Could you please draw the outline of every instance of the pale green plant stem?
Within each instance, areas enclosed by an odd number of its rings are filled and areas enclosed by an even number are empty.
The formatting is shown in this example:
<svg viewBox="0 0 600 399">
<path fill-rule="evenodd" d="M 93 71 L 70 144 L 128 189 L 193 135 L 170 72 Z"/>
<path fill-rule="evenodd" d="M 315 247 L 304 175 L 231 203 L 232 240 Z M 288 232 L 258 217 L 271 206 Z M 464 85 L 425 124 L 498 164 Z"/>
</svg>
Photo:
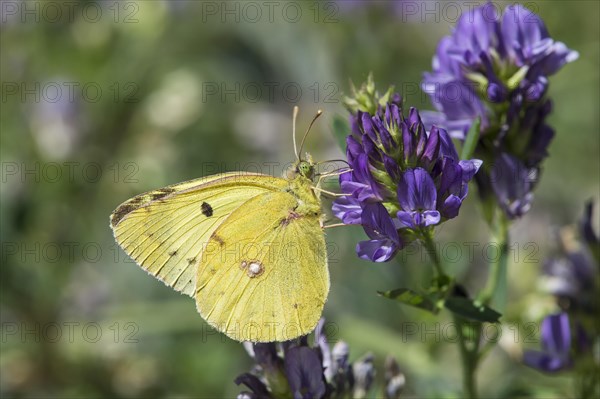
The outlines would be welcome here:
<svg viewBox="0 0 600 399">
<path fill-rule="evenodd" d="M 453 314 L 453 319 L 457 331 L 458 341 L 462 366 L 463 391 L 466 398 L 472 399 L 476 399 L 477 395 L 475 375 L 475 370 L 477 366 L 478 356 L 477 351 L 478 347 L 477 343 L 479 340 L 479 328 L 477 328 L 477 333 L 474 339 L 476 344 L 470 349 L 467 343 L 468 338 L 465 334 L 465 324 L 461 318 Z M 434 265 L 437 274 L 441 277 L 446 277 L 443 266 L 431 234 L 426 233 L 421 237 L 421 241 L 426 249 Z"/>
</svg>

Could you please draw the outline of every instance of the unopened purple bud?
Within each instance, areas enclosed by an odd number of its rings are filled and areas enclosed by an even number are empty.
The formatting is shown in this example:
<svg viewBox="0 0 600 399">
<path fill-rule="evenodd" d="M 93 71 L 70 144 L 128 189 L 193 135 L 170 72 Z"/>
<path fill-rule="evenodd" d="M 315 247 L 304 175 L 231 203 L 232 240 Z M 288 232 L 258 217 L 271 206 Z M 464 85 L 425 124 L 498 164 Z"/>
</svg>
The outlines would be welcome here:
<svg viewBox="0 0 600 399">
<path fill-rule="evenodd" d="M 505 101 L 507 97 L 507 90 L 502 85 L 495 83 L 491 83 L 488 85 L 487 92 L 488 100 L 495 103 L 499 103 Z"/>
</svg>

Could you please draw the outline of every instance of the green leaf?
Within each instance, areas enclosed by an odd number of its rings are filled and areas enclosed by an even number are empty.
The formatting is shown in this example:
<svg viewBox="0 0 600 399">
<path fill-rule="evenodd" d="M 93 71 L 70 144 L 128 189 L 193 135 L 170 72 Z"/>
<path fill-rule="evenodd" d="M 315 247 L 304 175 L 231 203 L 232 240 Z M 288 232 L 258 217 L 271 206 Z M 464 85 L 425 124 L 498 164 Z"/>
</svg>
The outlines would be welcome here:
<svg viewBox="0 0 600 399">
<path fill-rule="evenodd" d="M 344 153 L 346 150 L 346 138 L 350 133 L 350 128 L 347 121 L 340 116 L 336 115 L 333 121 L 333 133 L 336 140 L 338 144 Z"/>
<path fill-rule="evenodd" d="M 405 288 L 401 288 L 389 291 L 378 291 L 378 294 L 387 298 L 398 301 L 404 304 L 429 311 L 435 314 L 439 313 L 439 307 L 437 304 L 437 299 L 434 297 L 418 293 L 412 290 Z"/>
<path fill-rule="evenodd" d="M 501 314 L 494 310 L 484 305 L 477 305 L 470 299 L 462 297 L 448 297 L 443 305 L 449 310 L 457 315 L 469 320 L 484 322 L 497 323 Z"/>
<path fill-rule="evenodd" d="M 479 139 L 480 134 L 481 118 L 477 118 L 473 123 L 467 134 L 464 142 L 462 148 L 460 159 L 464 160 L 471 159 Z"/>
</svg>

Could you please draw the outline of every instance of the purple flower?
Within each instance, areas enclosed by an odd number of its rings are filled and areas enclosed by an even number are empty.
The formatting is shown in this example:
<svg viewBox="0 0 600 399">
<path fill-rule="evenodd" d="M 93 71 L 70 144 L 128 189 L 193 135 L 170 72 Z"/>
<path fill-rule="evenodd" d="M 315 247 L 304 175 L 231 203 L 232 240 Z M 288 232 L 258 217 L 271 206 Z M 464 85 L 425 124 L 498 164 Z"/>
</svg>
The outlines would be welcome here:
<svg viewBox="0 0 600 399">
<path fill-rule="evenodd" d="M 432 178 L 427 171 L 421 168 L 408 169 L 402 174 L 398 183 L 398 200 L 400 205 L 403 210 L 398 211 L 397 216 L 402 225 L 409 228 L 416 229 L 438 224 L 441 218 L 440 212 L 436 210 L 437 194 L 435 185 Z"/>
<path fill-rule="evenodd" d="M 356 249 L 359 257 L 376 262 L 388 261 L 411 240 L 421 232 L 457 216 L 461 205 L 468 192 L 468 182 L 474 177 L 482 163 L 478 160 L 460 161 L 451 138 L 445 130 L 434 126 L 427 132 L 417 109 L 411 107 L 407 116 L 403 114 L 401 96 L 388 91 L 381 99 L 376 92 L 370 76 L 368 83 L 354 93 L 355 98 L 345 100 L 351 112 L 350 119 L 352 130 L 346 141 L 346 156 L 352 171 L 340 175 L 340 185 L 344 196 L 333 203 L 333 214 L 347 224 L 361 224 L 370 240 L 360 242 Z"/>
<path fill-rule="evenodd" d="M 496 162 L 491 169 L 491 185 L 500 206 L 510 218 L 519 217 L 526 213 L 530 209 L 533 196 L 531 192 L 533 184 L 536 180 L 536 170 L 530 170 L 518 159 L 506 153 L 502 153 L 496 158 Z"/>
<path fill-rule="evenodd" d="M 433 72 L 424 74 L 423 88 L 430 96 L 433 103 L 447 121 L 463 121 L 452 133 L 463 137 L 477 116 L 482 118 L 482 133 L 496 122 L 492 104 L 508 101 L 517 94 L 536 100 L 542 97 L 546 90 L 549 76 L 561 69 L 564 65 L 577 59 L 578 53 L 568 49 L 562 42 L 556 42 L 550 37 L 542 20 L 533 12 L 518 4 L 507 7 L 502 18 L 497 15 L 493 4 L 489 3 L 463 14 L 460 18 L 452 34 L 443 38 L 439 44 L 432 64 Z"/>
<path fill-rule="evenodd" d="M 393 357 L 388 356 L 385 361 L 385 398 L 388 399 L 400 399 L 402 391 L 406 383 L 406 379 L 403 373 L 401 372 L 400 367 L 397 362 Z"/>
<path fill-rule="evenodd" d="M 523 361 L 527 365 L 542 371 L 551 372 L 559 371 L 570 367 L 572 363 L 570 355 L 571 345 L 571 332 L 569 322 L 569 317 L 565 312 L 548 316 L 542 321 L 541 328 L 541 335 L 542 351 L 525 351 Z"/>
<path fill-rule="evenodd" d="M 547 261 L 544 265 L 541 282 L 545 290 L 556 297 L 558 306 L 562 309 L 563 313 L 547 317 L 542 323 L 542 352 L 530 351 L 526 352 L 524 358 L 525 363 L 540 370 L 552 372 L 570 368 L 574 366 L 583 374 L 589 373 L 594 379 L 598 371 L 586 366 L 596 364 L 593 348 L 595 337 L 599 337 L 598 324 L 598 284 L 600 273 L 600 263 L 593 250 L 598 248 L 597 237 L 591 225 L 592 203 L 586 204 L 583 221 L 579 225 L 580 240 L 575 240 L 576 230 L 573 225 L 564 227 L 560 230 L 560 255 Z"/>
<path fill-rule="evenodd" d="M 234 379 L 237 385 L 243 384 L 249 389 L 240 393 L 237 399 L 264 399 L 284 397 L 291 397 L 295 399 L 354 397 L 364 397 L 371 387 L 375 373 L 372 355 L 368 354 L 361 359 L 350 364 L 348 345 L 342 341 L 337 342 L 331 350 L 325 332 L 325 322 L 322 318 L 315 329 L 313 346 L 308 344 L 308 335 L 297 340 L 280 343 L 244 343 L 245 347 L 256 363 L 251 373 L 245 373 Z"/>
<path fill-rule="evenodd" d="M 440 40 L 432 65 L 433 72 L 424 73 L 423 90 L 428 93 L 438 113 L 425 113 L 427 126 L 434 124 L 446 128 L 451 136 L 462 139 L 476 120 L 480 120 L 480 139 L 474 153 L 488 165 L 477 178 L 477 183 L 483 196 L 494 195 L 509 218 L 519 217 L 529 209 L 532 198 L 531 193 L 539 176 L 539 165 L 547 155 L 547 149 L 555 132 L 544 122 L 551 109 L 551 102 L 545 98 L 548 87 L 548 77 L 559 71 L 564 65 L 577 59 L 578 54 L 550 37 L 542 20 L 532 12 L 520 5 L 509 5 L 501 17 L 491 2 L 462 15 L 451 35 Z M 537 180 L 527 180 L 519 173 L 512 179 L 493 180 L 493 175 L 501 167 L 510 172 L 518 169 L 528 176 L 535 176 Z"/>
<path fill-rule="evenodd" d="M 357 244 L 356 251 L 360 258 L 377 262 L 382 262 L 390 260 L 401 247 L 403 247 L 395 225 L 386 208 L 380 203 L 367 203 L 363 209 L 361 223 L 366 233 L 371 239 L 367 241 L 362 241 Z"/>
<path fill-rule="evenodd" d="M 578 316 L 595 318 L 598 312 L 598 277 L 600 273 L 600 263 L 596 257 L 594 250 L 599 250 L 596 235 L 591 225 L 592 207 L 591 202 L 586 205 L 584 217 L 580 225 L 580 241 L 574 240 L 575 230 L 572 226 L 562 227 L 559 239 L 560 254 L 546 261 L 543 268 L 542 285 L 545 291 L 557 297 L 558 303 L 563 309 Z"/>
<path fill-rule="evenodd" d="M 292 394 L 295 399 L 299 399 L 322 398 L 326 391 L 326 386 L 323 375 L 323 368 L 317 351 L 305 346 L 291 347 L 286 353 L 285 360 L 285 371 Z"/>
<path fill-rule="evenodd" d="M 595 266 L 591 256 L 587 251 L 579 250 L 580 251 L 567 252 L 564 256 L 551 259 L 544 264 L 544 287 L 546 291 L 561 299 L 566 306 L 580 310 L 588 310 L 588 313 L 593 313 L 593 307 L 597 294 L 594 287 L 595 271 Z"/>
</svg>

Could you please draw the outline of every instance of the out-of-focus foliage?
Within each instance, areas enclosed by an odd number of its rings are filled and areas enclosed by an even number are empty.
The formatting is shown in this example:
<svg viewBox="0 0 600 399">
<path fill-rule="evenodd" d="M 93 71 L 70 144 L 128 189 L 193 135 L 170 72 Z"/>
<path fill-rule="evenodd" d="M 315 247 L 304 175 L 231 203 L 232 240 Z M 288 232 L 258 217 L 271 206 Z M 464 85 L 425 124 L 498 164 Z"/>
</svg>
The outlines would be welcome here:
<svg viewBox="0 0 600 399">
<path fill-rule="evenodd" d="M 171 290 L 131 263 L 113 242 L 107 217 L 119 203 L 140 192 L 219 171 L 243 169 L 280 174 L 284 164 L 292 160 L 291 117 L 293 104 L 300 105 L 299 131 L 303 131 L 318 107 L 325 111 L 305 145 L 317 160 L 340 158 L 342 154 L 332 134 L 335 115 L 347 116 L 339 101 L 350 90 L 349 79 L 360 84 L 372 70 L 381 88 L 394 83 L 409 105 L 431 108 L 419 88 L 422 71 L 429 70 L 436 43 L 454 24 L 460 11 L 474 5 L 426 2 L 269 2 L 131 1 L 112 2 L 2 1 L 0 13 L 1 75 L 1 216 L 2 256 L 0 274 L 1 323 L 0 394 L 4 396 L 111 397 L 233 397 L 239 392 L 232 379 L 251 366 L 242 346 L 211 330 L 195 311 L 194 301 Z M 551 122 L 557 131 L 531 213 L 514 225 L 509 281 L 510 295 L 500 342 L 479 373 L 482 394 L 498 397 L 566 397 L 573 388 L 565 377 L 544 376 L 519 364 L 522 347 L 538 347 L 539 320 L 555 306 L 536 286 L 543 259 L 553 254 L 553 227 L 579 220 L 583 202 L 599 193 L 599 4 L 591 1 L 528 2 L 545 21 L 553 37 L 579 52 L 581 57 L 551 80 L 551 95 L 555 103 Z M 354 245 L 363 234 L 360 228 L 328 229 L 332 288 L 325 312 L 331 340 L 345 339 L 357 354 L 373 351 L 379 371 L 388 352 L 395 356 L 406 377 L 405 392 L 422 397 L 458 397 L 460 379 L 451 321 L 397 305 L 376 295 L 376 291 L 417 285 L 431 273 L 426 254 L 408 249 L 399 257 L 402 263 L 374 264 L 356 259 Z M 467 290 L 482 286 L 487 256 L 495 256 L 473 194 L 465 203 L 459 216 L 440 230 L 441 255 L 455 260 L 453 273 L 467 275 Z M 384 375 L 375 376 L 381 393 Z"/>
</svg>

